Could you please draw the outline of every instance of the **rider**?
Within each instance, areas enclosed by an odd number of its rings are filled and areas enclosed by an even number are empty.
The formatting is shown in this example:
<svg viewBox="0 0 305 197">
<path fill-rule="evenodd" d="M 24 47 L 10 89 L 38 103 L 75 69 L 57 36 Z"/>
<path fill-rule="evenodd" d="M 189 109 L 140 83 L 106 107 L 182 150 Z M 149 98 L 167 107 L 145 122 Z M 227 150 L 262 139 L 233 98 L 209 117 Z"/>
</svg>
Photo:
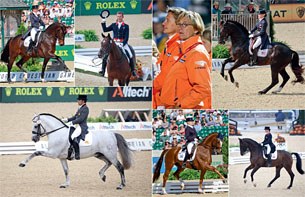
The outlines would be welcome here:
<svg viewBox="0 0 305 197">
<path fill-rule="evenodd" d="M 133 55 L 130 48 L 128 44 L 129 34 L 129 25 L 125 23 L 124 24 L 123 18 L 124 20 L 124 16 L 123 12 L 118 11 L 116 15 L 117 19 L 116 22 L 111 24 L 110 26 L 106 27 L 106 19 L 104 18 L 102 19 L 102 23 L 101 23 L 103 31 L 104 32 L 113 31 L 113 39 L 116 43 L 116 44 L 125 49 L 125 52 L 126 50 L 130 61 L 131 71 L 133 76 L 137 76 L 135 70 L 135 63 L 133 60 Z M 102 64 L 102 71 L 99 73 L 103 76 L 104 76 L 108 58 L 107 56 L 103 59 Z"/>
<path fill-rule="evenodd" d="M 249 38 L 257 38 L 255 42 L 252 47 L 253 50 L 253 54 L 250 59 L 250 66 L 257 64 L 257 52 L 254 51 L 254 50 L 262 44 L 262 45 L 261 49 L 265 49 L 268 47 L 269 43 L 269 39 L 266 30 L 267 32 L 267 28 L 268 24 L 266 18 L 266 12 L 264 9 L 260 9 L 258 13 L 258 17 L 259 21 L 255 26 L 249 33 L 250 33 Z M 254 32 L 258 31 L 257 32 L 257 33 Z"/>
<path fill-rule="evenodd" d="M 194 127 L 194 121 L 192 116 L 187 116 L 186 121 L 187 124 L 185 130 L 185 134 L 186 144 L 185 142 L 186 152 L 185 157 L 183 163 L 182 168 L 185 168 L 186 166 L 187 159 L 189 159 L 190 154 L 188 152 L 188 147 L 194 145 L 188 145 L 191 144 L 197 139 L 198 139 L 196 131 Z"/>
<path fill-rule="evenodd" d="M 27 54 L 30 55 L 33 48 L 36 44 L 36 38 L 35 40 L 36 35 L 39 30 L 40 25 L 44 27 L 45 27 L 45 25 L 43 21 L 41 19 L 39 15 L 38 8 L 38 4 L 33 4 L 32 7 L 32 12 L 30 13 L 30 17 L 31 27 L 25 35 L 27 37 L 29 30 L 30 32 L 31 37 L 29 46 L 27 50 Z M 22 38 L 25 39 L 25 37 Z"/>
<path fill-rule="evenodd" d="M 85 136 L 88 132 L 87 117 L 88 119 L 89 109 L 86 104 L 87 100 L 87 95 L 79 95 L 77 99 L 77 104 L 78 102 L 79 107 L 75 115 L 70 118 L 66 119 L 68 118 L 63 119 L 64 122 L 68 122 L 72 121 L 72 125 L 79 124 L 79 127 L 75 128 L 77 129 L 81 129 L 81 135 L 73 139 L 73 144 L 72 144 L 75 151 L 75 159 L 78 160 L 80 159 L 79 149 L 79 145 L 80 139 L 85 140 Z"/>
<path fill-rule="evenodd" d="M 262 144 L 264 153 L 267 157 L 268 158 L 267 162 L 267 166 L 270 167 L 271 165 L 271 153 L 275 152 L 275 146 L 272 142 L 272 136 L 270 132 L 270 130 L 271 130 L 269 126 L 266 126 L 264 129 L 266 134 L 264 140 L 261 144 Z M 267 147 L 265 147 L 265 145 L 269 145 L 271 149 L 270 153 L 268 155 L 267 151 Z"/>
</svg>

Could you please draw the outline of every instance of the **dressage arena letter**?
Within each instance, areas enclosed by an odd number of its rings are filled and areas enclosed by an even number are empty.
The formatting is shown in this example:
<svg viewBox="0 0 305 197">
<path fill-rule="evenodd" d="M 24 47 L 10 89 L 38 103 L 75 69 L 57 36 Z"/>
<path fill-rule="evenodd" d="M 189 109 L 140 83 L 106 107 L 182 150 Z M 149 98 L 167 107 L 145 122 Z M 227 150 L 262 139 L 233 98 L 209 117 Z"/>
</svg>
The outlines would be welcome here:
<svg viewBox="0 0 305 197">
<path fill-rule="evenodd" d="M 273 15 L 273 17 L 281 17 L 279 13 L 280 12 L 282 13 L 282 17 L 285 18 L 285 12 L 286 14 L 287 10 L 278 10 L 280 11 L 277 10 L 276 10 Z"/>
<path fill-rule="evenodd" d="M 42 95 L 42 88 L 16 88 L 16 93 L 17 97 L 19 95 Z"/>
<path fill-rule="evenodd" d="M 69 88 L 69 95 L 77 95 L 81 94 L 90 95 L 94 95 L 94 87 L 88 87 L 74 88 L 70 87 L 72 88 Z"/>
<path fill-rule="evenodd" d="M 99 3 L 100 2 L 96 3 L 96 9 L 114 9 L 121 8 L 125 8 L 125 2 L 109 2 Z"/>
</svg>

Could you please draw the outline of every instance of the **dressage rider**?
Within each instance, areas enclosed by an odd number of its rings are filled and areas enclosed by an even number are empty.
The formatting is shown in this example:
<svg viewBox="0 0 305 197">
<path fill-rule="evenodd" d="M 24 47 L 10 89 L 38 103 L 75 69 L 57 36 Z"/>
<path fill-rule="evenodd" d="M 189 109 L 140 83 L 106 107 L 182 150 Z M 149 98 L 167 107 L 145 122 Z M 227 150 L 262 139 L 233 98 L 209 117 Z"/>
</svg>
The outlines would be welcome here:
<svg viewBox="0 0 305 197">
<path fill-rule="evenodd" d="M 275 152 L 275 146 L 272 141 L 272 134 L 270 133 L 270 129 L 271 130 L 269 126 L 266 126 L 264 129 L 266 134 L 265 135 L 264 141 L 261 143 L 263 147 L 264 154 L 266 155 L 268 159 L 267 162 L 267 166 L 270 167 L 271 165 L 271 153 Z M 271 149 L 270 153 L 268 155 L 267 151 L 267 147 L 264 146 L 269 145 Z"/>
<path fill-rule="evenodd" d="M 131 71 L 133 76 L 137 76 L 135 70 L 135 63 L 133 60 L 133 55 L 130 48 L 128 44 L 129 34 L 129 25 L 127 24 L 123 21 L 124 17 L 124 16 L 123 12 L 117 12 L 116 16 L 117 18 L 116 22 L 107 27 L 106 24 L 106 19 L 104 18 L 102 18 L 102 23 L 101 23 L 103 31 L 104 32 L 113 31 L 113 39 L 116 43 L 117 45 L 121 47 L 126 51 L 130 61 Z M 104 76 L 107 63 L 107 59 L 108 57 L 107 56 L 103 59 L 101 75 Z"/>
<path fill-rule="evenodd" d="M 79 125 L 80 126 L 75 129 L 81 129 L 81 135 L 73 139 L 73 144 L 72 144 L 75 151 L 75 159 L 78 160 L 80 159 L 79 149 L 79 145 L 80 139 L 85 140 L 85 136 L 88 132 L 87 117 L 88 119 L 89 109 L 87 105 L 86 106 L 87 99 L 87 95 L 79 95 L 77 99 L 77 102 L 79 106 L 77 111 L 75 115 L 70 118 L 66 119 L 67 118 L 63 119 L 64 122 L 68 122 L 72 121 L 72 125 L 79 124 Z"/>
<path fill-rule="evenodd" d="M 30 32 L 31 37 L 29 46 L 27 50 L 27 54 L 30 55 L 33 48 L 36 44 L 36 35 L 39 30 L 40 25 L 44 27 L 45 27 L 45 25 L 43 21 L 41 19 L 39 15 L 38 9 L 38 5 L 37 4 L 33 4 L 35 5 L 32 5 L 32 12 L 30 13 L 30 17 L 31 27 L 22 39 L 26 39 L 25 38 L 28 34 L 29 30 Z"/>
<path fill-rule="evenodd" d="M 255 26 L 249 33 L 250 33 L 249 38 L 257 38 L 255 42 L 252 47 L 253 50 L 253 54 L 251 58 L 250 65 L 251 66 L 257 64 L 257 52 L 254 51 L 254 50 L 262 44 L 261 49 L 265 49 L 268 47 L 269 43 L 269 39 L 267 33 L 267 28 L 268 24 L 266 18 L 266 12 L 264 9 L 260 9 L 262 10 L 259 10 L 258 17 L 259 21 Z M 257 33 L 254 32 L 258 31 L 257 32 Z"/>
<path fill-rule="evenodd" d="M 186 166 L 187 159 L 189 159 L 190 154 L 188 153 L 188 149 L 191 149 L 193 145 L 193 142 L 198 139 L 196 131 L 194 127 L 194 121 L 192 116 L 187 116 L 186 121 L 187 124 L 185 130 L 185 136 L 186 142 L 185 146 L 186 148 L 186 152 L 182 167 L 183 168 L 187 167 Z"/>
</svg>

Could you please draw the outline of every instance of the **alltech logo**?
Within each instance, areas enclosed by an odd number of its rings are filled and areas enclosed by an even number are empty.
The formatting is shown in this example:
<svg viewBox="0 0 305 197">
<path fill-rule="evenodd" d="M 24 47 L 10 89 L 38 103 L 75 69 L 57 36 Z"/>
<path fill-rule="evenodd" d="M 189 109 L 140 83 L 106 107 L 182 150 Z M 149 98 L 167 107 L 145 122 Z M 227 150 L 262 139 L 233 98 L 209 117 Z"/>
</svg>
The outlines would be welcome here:
<svg viewBox="0 0 305 197">
<path fill-rule="evenodd" d="M 129 101 L 127 100 L 134 101 L 150 101 L 151 99 L 151 94 L 152 88 L 150 87 L 115 87 L 117 88 L 113 88 L 110 92 L 111 95 L 108 95 L 111 97 L 108 99 L 112 100 L 117 101 Z"/>
</svg>

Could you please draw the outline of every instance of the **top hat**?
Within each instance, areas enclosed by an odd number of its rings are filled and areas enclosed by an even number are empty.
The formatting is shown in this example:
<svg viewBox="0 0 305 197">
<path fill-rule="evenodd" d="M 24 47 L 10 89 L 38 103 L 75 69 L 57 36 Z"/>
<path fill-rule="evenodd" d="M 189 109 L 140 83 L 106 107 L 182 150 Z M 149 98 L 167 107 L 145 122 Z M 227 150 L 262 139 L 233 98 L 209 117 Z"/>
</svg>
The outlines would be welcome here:
<svg viewBox="0 0 305 197">
<path fill-rule="evenodd" d="M 77 101 L 78 100 L 88 101 L 87 100 L 87 95 L 78 95 Z"/>
<path fill-rule="evenodd" d="M 271 130 L 269 126 L 265 126 L 264 130 L 269 130 L 270 131 Z"/>
<path fill-rule="evenodd" d="M 186 122 L 193 121 L 194 121 L 193 116 L 192 115 L 188 115 L 186 118 Z"/>
<path fill-rule="evenodd" d="M 260 9 L 258 13 L 259 14 L 265 14 L 266 16 L 266 12 L 265 9 Z"/>
<path fill-rule="evenodd" d="M 32 5 L 32 11 L 34 9 L 38 9 L 39 6 L 36 4 L 37 5 Z"/>
<path fill-rule="evenodd" d="M 109 17 L 110 13 L 110 11 L 106 9 L 104 10 L 102 10 L 100 14 L 100 17 L 104 19 Z"/>
</svg>

